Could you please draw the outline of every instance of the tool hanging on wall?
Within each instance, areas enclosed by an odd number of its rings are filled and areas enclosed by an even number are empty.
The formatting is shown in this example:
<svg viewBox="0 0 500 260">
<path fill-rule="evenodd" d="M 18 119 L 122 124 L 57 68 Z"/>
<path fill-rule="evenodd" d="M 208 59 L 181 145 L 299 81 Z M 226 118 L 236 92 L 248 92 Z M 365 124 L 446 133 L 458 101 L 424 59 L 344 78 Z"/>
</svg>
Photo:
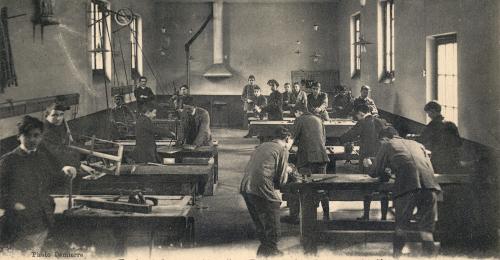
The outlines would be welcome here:
<svg viewBox="0 0 500 260">
<path fill-rule="evenodd" d="M 34 0 L 35 12 L 32 19 L 33 27 L 33 41 L 35 41 L 36 29 L 36 25 L 40 25 L 41 31 L 41 40 L 43 44 L 44 28 L 45 26 L 56 25 L 61 24 L 57 18 L 54 13 L 55 5 L 55 0 Z"/>
</svg>

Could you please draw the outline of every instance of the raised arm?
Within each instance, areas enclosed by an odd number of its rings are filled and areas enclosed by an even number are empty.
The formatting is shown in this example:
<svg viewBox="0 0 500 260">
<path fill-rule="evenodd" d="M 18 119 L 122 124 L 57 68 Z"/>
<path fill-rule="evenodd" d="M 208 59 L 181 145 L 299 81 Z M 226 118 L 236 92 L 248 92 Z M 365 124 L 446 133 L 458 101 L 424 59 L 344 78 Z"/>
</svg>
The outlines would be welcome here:
<svg viewBox="0 0 500 260">
<path fill-rule="evenodd" d="M 345 133 L 339 138 L 341 143 L 345 143 L 350 142 L 357 138 L 361 135 L 362 130 L 361 123 L 358 121 L 354 126 Z"/>
<path fill-rule="evenodd" d="M 386 176 L 385 170 L 389 165 L 389 152 L 390 146 L 388 142 L 383 142 L 380 148 L 377 153 L 376 157 L 373 163 L 369 169 L 369 175 L 374 178 Z"/>
</svg>

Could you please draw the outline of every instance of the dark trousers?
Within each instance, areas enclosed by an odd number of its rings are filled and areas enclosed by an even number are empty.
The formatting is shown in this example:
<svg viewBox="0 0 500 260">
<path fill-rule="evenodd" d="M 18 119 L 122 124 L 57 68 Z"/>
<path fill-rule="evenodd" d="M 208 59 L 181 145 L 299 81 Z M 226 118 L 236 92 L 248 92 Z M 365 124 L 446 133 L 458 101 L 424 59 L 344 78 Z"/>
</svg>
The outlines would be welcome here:
<svg viewBox="0 0 500 260">
<path fill-rule="evenodd" d="M 303 175 L 310 176 L 313 174 L 326 174 L 327 163 L 308 163 L 307 165 L 298 169 L 299 173 Z M 299 200 L 298 195 L 293 195 L 291 194 L 287 202 L 290 212 L 290 216 L 295 218 L 298 217 L 299 211 Z M 323 210 L 323 214 L 325 217 L 329 216 L 329 198 L 327 192 L 320 192 L 319 196 L 320 200 Z"/>
<path fill-rule="evenodd" d="M 395 214 L 395 223 L 396 227 L 394 241 L 394 254 L 396 255 L 400 254 L 404 246 L 406 238 L 406 233 L 410 230 L 410 221 L 412 218 L 414 209 L 417 208 L 418 214 L 417 223 L 423 245 L 424 253 L 428 254 L 432 253 L 434 242 L 433 234 L 435 226 L 435 222 L 437 215 L 437 196 L 435 190 L 423 189 L 409 192 L 394 198 Z"/>
<path fill-rule="evenodd" d="M 280 233 L 280 215 L 279 211 L 281 202 L 270 201 L 261 197 L 252 194 L 244 193 L 242 195 L 244 199 L 251 217 L 256 227 L 256 232 L 261 244 L 258 249 L 257 254 L 266 256 L 276 254 L 278 251 L 277 245 Z"/>
<path fill-rule="evenodd" d="M 389 204 L 389 196 L 387 193 L 381 192 L 379 195 L 381 196 L 380 200 L 381 206 L 381 219 L 386 221 L 387 217 L 388 210 Z M 364 208 L 363 216 L 360 218 L 368 220 L 371 207 L 371 203 L 374 195 L 376 194 L 374 193 L 369 193 L 364 196 L 363 204 Z M 359 165 L 360 171 L 364 174 L 368 174 L 368 169 L 363 166 L 362 162 L 364 158 L 363 157 L 359 159 L 360 163 L 360 167 Z"/>
</svg>

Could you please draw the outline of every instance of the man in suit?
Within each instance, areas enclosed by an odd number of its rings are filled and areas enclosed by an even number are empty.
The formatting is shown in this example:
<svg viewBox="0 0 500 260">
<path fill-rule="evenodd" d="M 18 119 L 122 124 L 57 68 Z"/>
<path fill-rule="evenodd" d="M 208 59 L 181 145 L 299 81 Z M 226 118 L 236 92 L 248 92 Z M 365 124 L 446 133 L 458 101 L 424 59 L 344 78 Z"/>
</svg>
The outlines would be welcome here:
<svg viewBox="0 0 500 260">
<path fill-rule="evenodd" d="M 354 127 L 340 137 L 340 142 L 343 143 L 351 142 L 359 138 L 360 151 L 359 152 L 361 162 L 365 158 L 374 157 L 379 149 L 380 143 L 378 137 L 380 132 L 386 124 L 384 120 L 374 117 L 370 112 L 370 108 L 365 104 L 360 104 L 354 108 L 354 115 L 358 121 Z M 369 218 L 370 206 L 372 198 L 371 194 L 365 195 L 364 204 L 364 213 L 362 217 L 357 220 L 368 220 Z M 383 196 L 381 200 L 382 220 L 386 220 L 388 205 L 388 200 L 387 196 Z M 361 171 L 366 174 L 366 169 L 360 164 Z"/>
<path fill-rule="evenodd" d="M 134 90 L 134 96 L 135 96 L 137 103 L 137 107 L 140 114 L 141 111 L 143 106 L 150 103 L 154 101 L 155 97 L 154 93 L 153 92 L 150 88 L 146 86 L 147 82 L 147 78 L 143 76 L 141 76 L 137 85 L 135 89 Z"/>
<path fill-rule="evenodd" d="M 210 117 L 208 111 L 202 108 L 195 106 L 192 98 L 188 98 L 184 100 L 184 110 L 181 116 L 181 130 L 177 142 L 177 146 L 182 144 L 187 145 L 191 148 L 195 149 L 201 146 L 208 146 L 212 145 L 212 140 L 210 126 Z"/>
<path fill-rule="evenodd" d="M 326 93 L 321 92 L 321 84 L 318 82 L 312 86 L 312 93 L 307 96 L 307 100 L 308 108 L 309 112 L 319 117 L 324 121 L 328 121 L 329 120 L 329 116 L 327 111 L 328 103 L 328 97 Z"/>
<path fill-rule="evenodd" d="M 296 165 L 299 173 L 305 176 L 311 176 L 311 174 L 326 174 L 326 168 L 329 160 L 325 145 L 326 139 L 326 133 L 323 123 L 320 118 L 302 109 L 297 109 L 295 112 L 296 119 L 292 128 L 292 136 L 298 148 L 296 156 L 297 160 Z M 298 218 L 299 208 L 298 197 L 291 197 L 288 201 L 288 205 L 290 209 L 290 216 L 282 220 L 287 223 L 298 224 Z M 327 194 L 321 194 L 321 203 L 323 210 L 323 220 L 329 220 L 329 199 Z"/>
<path fill-rule="evenodd" d="M 405 244 L 407 231 L 410 231 L 410 221 L 413 215 L 414 208 L 417 208 L 419 217 L 417 221 L 422 242 L 422 247 L 425 255 L 431 256 L 434 252 L 434 240 L 433 235 L 437 210 L 437 194 L 442 190 L 434 178 L 434 170 L 428 153 L 424 146 L 415 141 L 401 138 L 393 127 L 388 127 L 381 131 L 381 135 L 384 139 L 373 163 L 370 158 L 363 161 L 365 167 L 370 167 L 369 174 L 374 178 L 378 177 L 383 181 L 388 181 L 391 174 L 395 175 L 395 180 L 393 192 L 393 197 L 395 209 L 395 219 L 396 229 L 393 243 L 394 249 L 393 253 L 395 257 L 399 257 Z"/>
<path fill-rule="evenodd" d="M 156 136 L 163 136 L 171 138 L 175 138 L 175 134 L 168 130 L 154 125 L 152 120 L 156 117 L 156 109 L 152 105 L 148 104 L 143 106 L 141 113 L 137 119 L 136 128 L 136 145 L 134 150 L 132 156 L 135 162 L 142 163 L 152 162 L 155 163 L 160 163 L 161 161 L 159 154 L 157 152 L 156 140 Z"/>
<path fill-rule="evenodd" d="M 286 111 L 290 111 L 292 102 L 292 95 L 290 83 L 289 84 L 288 82 L 284 84 L 284 92 L 282 93 L 283 99 L 283 110 Z"/>
<path fill-rule="evenodd" d="M 246 204 L 251 217 L 256 227 L 257 235 L 260 241 L 260 245 L 257 252 L 257 256 L 265 256 L 263 257 L 282 255 L 283 253 L 278 249 L 277 245 L 280 234 L 280 222 L 279 222 L 281 198 L 278 191 L 281 186 L 287 182 L 289 170 L 288 163 L 289 150 L 293 142 L 290 136 L 290 132 L 285 127 L 278 127 L 273 141 L 261 143 L 253 153 L 244 171 L 244 175 L 240 187 L 240 191 Z"/>
<path fill-rule="evenodd" d="M 431 119 L 431 123 L 427 124 L 421 134 L 417 139 L 417 141 L 423 144 L 426 148 L 432 152 L 431 161 L 436 172 L 440 174 L 453 173 L 460 171 L 460 150 L 462 143 L 457 126 L 452 122 L 444 120 L 444 118 L 441 113 L 441 105 L 436 101 L 431 101 L 425 105 L 424 110 Z"/>
<path fill-rule="evenodd" d="M 374 116 L 378 116 L 378 110 L 374 102 L 369 96 L 370 91 L 371 91 L 369 86 L 365 85 L 364 84 L 361 88 L 360 92 L 360 96 L 353 101 L 353 107 L 355 107 L 358 105 L 362 104 L 366 104 L 370 109 L 370 113 Z"/>
</svg>

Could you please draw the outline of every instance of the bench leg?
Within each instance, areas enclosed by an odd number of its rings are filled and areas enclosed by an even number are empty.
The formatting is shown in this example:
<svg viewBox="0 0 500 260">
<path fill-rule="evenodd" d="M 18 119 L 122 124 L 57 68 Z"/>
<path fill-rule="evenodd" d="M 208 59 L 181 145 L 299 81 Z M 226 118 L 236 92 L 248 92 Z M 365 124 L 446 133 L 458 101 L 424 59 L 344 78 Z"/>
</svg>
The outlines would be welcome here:
<svg viewBox="0 0 500 260">
<path fill-rule="evenodd" d="M 315 238 L 316 234 L 317 211 L 316 206 L 313 190 L 309 188 L 305 187 L 299 191 L 300 201 L 300 228 L 301 242 L 303 246 L 304 250 L 306 254 L 317 254 L 317 247 Z"/>
</svg>

